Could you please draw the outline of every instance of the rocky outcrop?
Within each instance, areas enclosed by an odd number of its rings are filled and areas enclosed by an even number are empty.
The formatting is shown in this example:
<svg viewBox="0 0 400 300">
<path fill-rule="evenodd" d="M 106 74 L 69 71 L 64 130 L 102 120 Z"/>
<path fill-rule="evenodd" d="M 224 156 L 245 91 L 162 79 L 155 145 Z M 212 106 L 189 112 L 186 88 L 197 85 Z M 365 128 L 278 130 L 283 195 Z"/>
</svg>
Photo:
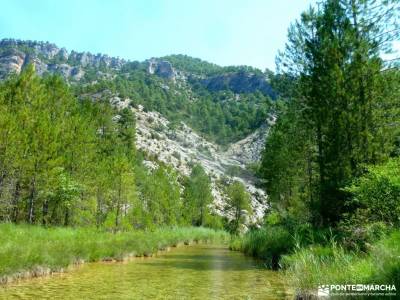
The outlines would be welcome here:
<svg viewBox="0 0 400 300">
<path fill-rule="evenodd" d="M 0 53 L 0 75 L 4 75 L 2 76 L 3 78 L 5 74 L 14 73 L 18 73 L 21 71 L 24 64 L 26 55 L 22 52 L 16 49 L 10 48 L 12 49 L 7 50 L 2 53 Z"/>
<path fill-rule="evenodd" d="M 177 74 L 175 70 L 170 62 L 161 60 L 162 61 L 153 58 L 147 61 L 147 72 L 150 74 L 155 74 L 163 78 L 165 78 L 171 80 L 175 80 Z"/>
<path fill-rule="evenodd" d="M 123 59 L 112 57 L 107 56 L 109 55 L 105 55 L 99 54 L 95 55 L 88 52 L 81 52 L 83 53 L 72 51 L 69 57 L 69 62 L 73 64 L 77 64 L 83 67 L 88 67 L 88 66 L 96 68 L 103 67 L 116 69 L 120 69 L 127 61 Z"/>
<path fill-rule="evenodd" d="M 85 75 L 85 68 L 89 67 L 98 68 L 103 67 L 118 70 L 127 62 L 123 59 L 117 58 L 99 54 L 95 55 L 87 52 L 79 52 L 71 51 L 71 54 L 64 48 L 59 48 L 55 45 L 47 42 L 27 41 L 23 41 L 11 39 L 0 40 L 0 77 L 3 78 L 12 72 L 19 73 L 28 63 L 33 63 L 38 74 L 42 75 L 47 72 L 61 74 L 65 79 L 79 80 Z"/>
<path fill-rule="evenodd" d="M 4 39 L 0 41 L 0 48 L 7 49 L 18 49 L 21 51 L 29 51 L 25 54 L 30 54 L 35 56 L 39 55 L 46 59 L 51 59 L 55 58 L 58 53 L 59 55 L 60 49 L 54 44 L 46 42 L 30 41 L 26 41 L 11 39 Z"/>
<path fill-rule="evenodd" d="M 217 91 L 229 89 L 236 93 L 249 93 L 259 91 L 275 100 L 276 95 L 272 88 L 267 81 L 264 75 L 260 75 L 244 71 L 239 71 L 241 72 L 228 73 L 215 76 L 201 80 L 201 82 L 208 90 L 213 91 Z"/>
<path fill-rule="evenodd" d="M 275 116 L 271 115 L 264 125 L 263 125 L 254 132 L 245 138 L 241 140 L 230 145 L 228 149 L 225 153 L 225 155 L 234 159 L 241 163 L 243 165 L 248 165 L 252 163 L 260 161 L 265 144 L 269 129 L 275 122 Z"/>
<path fill-rule="evenodd" d="M 64 77 L 65 78 L 71 78 L 75 80 L 79 80 L 83 77 L 84 73 L 84 72 L 80 66 L 76 67 L 73 67 L 67 64 L 48 64 L 46 70 L 52 73 L 58 74 Z M 40 71 L 39 73 L 36 66 L 36 70 L 40 75 Z"/>
</svg>

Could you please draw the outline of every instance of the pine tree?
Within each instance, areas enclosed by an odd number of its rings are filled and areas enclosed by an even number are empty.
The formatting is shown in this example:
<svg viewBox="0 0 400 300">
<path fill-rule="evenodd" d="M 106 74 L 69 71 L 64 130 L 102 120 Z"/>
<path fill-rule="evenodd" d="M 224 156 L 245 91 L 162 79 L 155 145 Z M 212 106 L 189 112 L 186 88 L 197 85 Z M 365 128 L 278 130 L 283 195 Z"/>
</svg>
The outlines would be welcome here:
<svg viewBox="0 0 400 300">
<path fill-rule="evenodd" d="M 311 8 L 308 12 L 303 14 L 300 22 L 296 22 L 289 30 L 289 41 L 284 52 L 279 57 L 280 69 L 286 77 L 294 78 L 294 88 L 292 92 L 299 121 L 295 123 L 300 132 L 305 132 L 307 141 L 299 144 L 308 146 L 300 148 L 300 152 L 290 151 L 301 156 L 288 157 L 298 171 L 291 172 L 297 174 L 308 174 L 309 181 L 308 196 L 308 205 L 312 213 L 314 225 L 327 225 L 337 222 L 344 211 L 347 194 L 343 189 L 354 177 L 361 174 L 365 163 L 378 163 L 386 160 L 392 151 L 396 130 L 387 131 L 389 123 L 394 124 L 386 116 L 386 107 L 394 104 L 388 95 L 390 89 L 389 84 L 384 83 L 385 64 L 381 58 L 381 53 L 395 37 L 397 19 L 395 15 L 399 10 L 399 1 L 351 1 L 327 0 L 322 3 L 318 10 Z M 295 190 L 300 190 L 306 186 L 303 179 L 296 184 Z M 264 172 L 267 180 L 271 181 L 271 172 Z M 386 23 L 391 24 L 392 29 L 388 30 Z M 276 147 L 287 148 L 282 143 Z M 264 167 L 269 162 L 267 157 Z M 307 162 L 298 165 L 299 161 Z M 279 191 L 281 187 L 274 186 Z M 286 191 L 292 191 L 286 186 Z"/>
</svg>

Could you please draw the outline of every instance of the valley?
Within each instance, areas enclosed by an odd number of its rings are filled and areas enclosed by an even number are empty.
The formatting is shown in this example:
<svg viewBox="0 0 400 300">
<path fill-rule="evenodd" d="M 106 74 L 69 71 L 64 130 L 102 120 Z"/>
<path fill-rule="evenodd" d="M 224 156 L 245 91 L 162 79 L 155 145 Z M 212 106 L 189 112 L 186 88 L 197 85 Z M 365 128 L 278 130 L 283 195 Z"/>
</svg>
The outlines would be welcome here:
<svg viewBox="0 0 400 300">
<path fill-rule="evenodd" d="M 268 97 L 276 97 L 261 71 L 245 67 L 221 67 L 196 59 L 185 56 L 172 56 L 159 59 L 153 58 L 143 62 L 132 62 L 99 54 L 70 52 L 53 44 L 32 41 L 2 40 L 0 44 L 0 78 L 9 74 L 21 72 L 27 65 L 34 64 L 37 75 L 56 74 L 69 81 L 79 97 L 85 97 L 98 101 L 103 100 L 108 101 L 119 110 L 126 108 L 131 109 L 136 118 L 136 147 L 157 160 L 147 161 L 147 165 L 157 166 L 158 160 L 173 167 L 182 175 L 189 177 L 192 165 L 199 163 L 211 178 L 213 200 L 212 211 L 229 219 L 230 213 L 225 210 L 225 199 L 224 186 L 229 182 L 237 180 L 245 186 L 251 197 L 252 214 L 247 217 L 247 224 L 256 224 L 261 221 L 268 207 L 265 191 L 261 188 L 251 168 L 259 163 L 269 127 L 274 121 L 273 112 L 268 110 L 269 104 Z M 233 121 L 237 120 L 250 122 L 251 129 L 236 129 L 235 138 L 229 137 L 229 142 L 215 143 L 221 140 L 218 132 L 213 132 L 211 128 L 233 128 L 229 119 L 223 123 L 214 116 L 215 111 L 208 115 L 208 107 L 204 107 L 204 94 L 213 101 L 215 108 L 231 107 L 237 115 Z M 154 103 L 155 95 L 147 95 L 130 86 L 137 83 L 144 84 L 163 98 Z M 263 114 L 258 111 L 253 119 L 246 120 L 247 116 L 241 109 L 244 105 L 254 114 L 261 105 L 265 106 Z M 211 127 L 203 127 L 208 122 L 212 122 Z M 181 68 L 175 67 L 168 59 Z M 253 97 L 249 103 L 248 95 Z M 134 76 L 140 76 L 139 80 Z"/>
</svg>

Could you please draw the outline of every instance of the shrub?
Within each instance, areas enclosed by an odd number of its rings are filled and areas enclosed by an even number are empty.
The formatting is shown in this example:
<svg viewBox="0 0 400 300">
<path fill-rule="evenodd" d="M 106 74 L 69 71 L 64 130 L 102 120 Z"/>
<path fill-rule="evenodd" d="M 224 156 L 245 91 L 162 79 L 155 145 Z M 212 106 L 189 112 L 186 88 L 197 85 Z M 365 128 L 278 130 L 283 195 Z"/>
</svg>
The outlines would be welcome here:
<svg viewBox="0 0 400 300">
<path fill-rule="evenodd" d="M 385 222 L 394 225 L 400 225 L 400 158 L 389 160 L 386 164 L 378 166 L 373 166 L 368 168 L 368 172 L 358 179 L 350 186 L 344 189 L 354 195 L 349 205 L 358 209 L 358 215 L 362 215 L 370 221 L 377 222 Z"/>
<path fill-rule="evenodd" d="M 363 219 L 359 217 L 355 217 L 341 222 L 338 229 L 341 235 L 341 242 L 346 249 L 351 250 L 356 250 L 364 252 L 370 251 L 371 244 L 378 240 L 388 232 L 388 227 L 384 222 L 380 222 L 368 223 L 368 220 L 363 221 Z"/>
</svg>

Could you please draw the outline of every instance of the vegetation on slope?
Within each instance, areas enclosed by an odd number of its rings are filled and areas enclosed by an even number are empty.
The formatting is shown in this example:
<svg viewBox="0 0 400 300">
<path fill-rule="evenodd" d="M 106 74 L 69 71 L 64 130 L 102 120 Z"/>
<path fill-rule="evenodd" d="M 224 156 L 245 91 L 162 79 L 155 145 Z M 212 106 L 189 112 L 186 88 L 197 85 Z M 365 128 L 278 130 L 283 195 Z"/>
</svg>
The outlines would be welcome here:
<svg viewBox="0 0 400 300">
<path fill-rule="evenodd" d="M 263 74 L 261 70 L 250 66 L 230 66 L 224 67 L 196 58 L 191 57 L 186 55 L 179 54 L 177 55 L 170 55 L 159 58 L 169 62 L 177 69 L 188 73 L 197 75 L 210 76 L 221 75 L 226 73 L 244 71 L 249 72 L 260 75 Z"/>
<path fill-rule="evenodd" d="M 218 91 L 210 91 L 204 86 L 198 83 L 192 85 L 188 83 L 186 85 L 174 84 L 155 75 L 150 75 L 143 69 L 132 68 L 123 71 L 112 80 L 97 80 L 97 84 L 77 85 L 75 93 L 79 95 L 92 94 L 108 91 L 121 97 L 131 99 L 134 106 L 143 105 L 146 110 L 159 112 L 169 120 L 176 124 L 182 120 L 195 130 L 214 142 L 221 144 L 226 144 L 243 138 L 264 124 L 270 112 L 271 99 L 260 92 L 235 94 L 229 89 Z"/>
<path fill-rule="evenodd" d="M 25 222 L 31 224 L 75 226 L 95 226 L 116 231 L 134 229 L 150 229 L 162 226 L 185 226 L 189 225 L 206 226 L 221 228 L 227 221 L 211 213 L 209 205 L 212 201 L 210 181 L 207 175 L 200 166 L 195 167 L 190 178 L 185 178 L 169 167 L 155 160 L 156 169 L 148 169 L 142 161 L 153 159 L 135 150 L 135 117 L 129 108 L 118 110 L 110 105 L 109 99 L 99 99 L 95 102 L 91 99 L 77 99 L 66 84 L 58 77 L 50 77 L 40 78 L 35 75 L 33 68 L 29 68 L 20 75 L 12 78 L 1 84 L 0 101 L 0 220 L 17 223 Z"/>
</svg>

